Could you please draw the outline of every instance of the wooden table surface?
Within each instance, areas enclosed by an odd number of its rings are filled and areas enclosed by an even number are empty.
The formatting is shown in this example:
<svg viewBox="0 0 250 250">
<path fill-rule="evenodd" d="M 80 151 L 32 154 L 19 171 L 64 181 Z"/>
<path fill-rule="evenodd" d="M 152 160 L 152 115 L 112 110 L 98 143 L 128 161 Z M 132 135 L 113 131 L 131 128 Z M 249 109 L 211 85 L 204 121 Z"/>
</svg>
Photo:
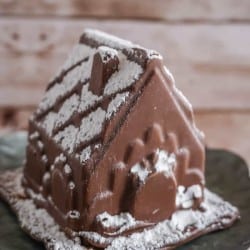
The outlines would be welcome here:
<svg viewBox="0 0 250 250">
<path fill-rule="evenodd" d="M 191 101 L 195 111 L 197 124 L 205 132 L 207 145 L 212 147 L 228 149 L 240 154 L 250 163 L 250 5 L 250 0 L 237 1 L 233 0 L 146 0 L 142 1 L 136 0 L 119 1 L 115 0 L 90 1 L 44 0 L 28 0 L 24 1 L 12 0 L 0 0 L 0 128 L 1 132 L 14 129 L 27 128 L 27 119 L 36 106 L 43 95 L 46 85 L 57 69 L 64 61 L 67 54 L 78 39 L 83 29 L 87 27 L 97 28 L 131 40 L 145 46 L 158 50 L 164 57 L 165 62 L 174 75 L 177 85 Z"/>
</svg>

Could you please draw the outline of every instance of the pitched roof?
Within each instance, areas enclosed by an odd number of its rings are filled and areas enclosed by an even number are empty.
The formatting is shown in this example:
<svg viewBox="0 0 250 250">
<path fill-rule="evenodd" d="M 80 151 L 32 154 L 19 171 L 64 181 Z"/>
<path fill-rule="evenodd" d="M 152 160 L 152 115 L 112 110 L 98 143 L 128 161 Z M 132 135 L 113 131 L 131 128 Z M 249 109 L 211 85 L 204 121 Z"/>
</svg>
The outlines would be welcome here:
<svg viewBox="0 0 250 250">
<path fill-rule="evenodd" d="M 60 143 L 63 149 L 70 153 L 75 153 L 83 163 L 90 158 L 92 152 L 102 144 L 101 135 L 105 128 L 104 124 L 112 119 L 116 113 L 129 97 L 131 88 L 145 71 L 148 61 L 155 58 L 161 58 L 157 52 L 150 50 L 144 48 L 125 40 L 120 39 L 102 32 L 88 29 L 82 35 L 79 42 L 73 49 L 67 60 L 50 83 L 46 93 L 35 114 L 35 118 L 48 136 L 52 137 L 55 142 Z M 96 94 L 92 85 L 98 81 L 99 74 L 96 74 L 95 69 L 103 71 L 102 80 L 103 88 L 99 94 Z M 101 64 L 98 66 L 96 60 L 101 60 Z M 111 65 L 107 65 L 110 61 Z M 99 57 L 96 58 L 97 53 Z"/>
</svg>

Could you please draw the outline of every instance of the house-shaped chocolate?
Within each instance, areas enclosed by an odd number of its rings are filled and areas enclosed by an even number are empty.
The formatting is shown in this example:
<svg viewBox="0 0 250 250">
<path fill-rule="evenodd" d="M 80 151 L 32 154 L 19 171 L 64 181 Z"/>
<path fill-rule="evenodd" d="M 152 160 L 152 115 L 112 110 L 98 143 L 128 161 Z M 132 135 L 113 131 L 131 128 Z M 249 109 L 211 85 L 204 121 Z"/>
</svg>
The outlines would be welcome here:
<svg viewBox="0 0 250 250">
<path fill-rule="evenodd" d="M 204 150 L 203 135 L 195 126 L 191 105 L 176 87 L 172 75 L 164 65 L 162 57 L 157 53 L 126 41 L 95 30 L 86 30 L 81 37 L 79 43 L 73 50 L 65 64 L 48 87 L 45 95 L 38 108 L 30 120 L 27 160 L 24 171 L 23 184 L 28 195 L 34 198 L 38 206 L 45 208 L 66 232 L 81 231 L 94 231 L 106 235 L 119 235 L 132 230 L 138 230 L 171 217 L 172 213 L 180 209 L 197 208 L 203 199 L 204 177 Z M 123 231 L 118 222 L 113 225 L 106 223 L 111 216 L 124 216 L 140 223 L 134 223 L 132 229 L 127 226 Z"/>
</svg>

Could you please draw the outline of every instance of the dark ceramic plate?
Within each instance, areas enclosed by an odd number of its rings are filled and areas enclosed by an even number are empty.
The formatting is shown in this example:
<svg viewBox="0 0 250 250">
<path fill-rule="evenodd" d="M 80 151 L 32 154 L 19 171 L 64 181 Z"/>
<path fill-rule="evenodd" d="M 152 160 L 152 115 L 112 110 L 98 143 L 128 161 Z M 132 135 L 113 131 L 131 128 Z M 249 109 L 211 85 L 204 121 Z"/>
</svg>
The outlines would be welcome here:
<svg viewBox="0 0 250 250">
<path fill-rule="evenodd" d="M 181 250 L 212 250 L 247 250 L 250 246 L 250 180 L 248 176 L 248 171 L 246 163 L 238 156 L 227 151 L 207 149 L 206 174 L 207 185 L 210 190 L 215 192 L 240 209 L 241 221 L 238 222 L 230 229 L 209 234 L 193 241 L 185 246 L 178 248 Z M 44 249 L 43 245 L 34 241 L 21 230 L 14 215 L 3 202 L 0 202 L 0 250 L 25 250 Z M 25 155 L 26 133 L 17 133 L 0 139 L 0 169 L 10 169 L 21 165 Z"/>
</svg>

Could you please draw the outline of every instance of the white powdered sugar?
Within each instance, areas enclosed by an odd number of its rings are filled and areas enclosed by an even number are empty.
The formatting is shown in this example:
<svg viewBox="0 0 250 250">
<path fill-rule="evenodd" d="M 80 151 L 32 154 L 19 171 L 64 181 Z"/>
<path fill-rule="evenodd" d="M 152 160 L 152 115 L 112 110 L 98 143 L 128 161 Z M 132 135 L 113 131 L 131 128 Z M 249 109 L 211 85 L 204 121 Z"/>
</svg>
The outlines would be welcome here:
<svg viewBox="0 0 250 250">
<path fill-rule="evenodd" d="M 79 236 L 99 244 L 104 244 L 108 250 L 125 250 L 129 249 L 134 250 L 139 249 L 143 250 L 156 249 L 186 241 L 204 230 L 208 232 L 230 225 L 239 216 L 237 208 L 224 201 L 219 197 L 206 189 L 204 191 L 204 201 L 202 205 L 204 211 L 190 209 L 180 210 L 175 212 L 170 220 L 163 221 L 148 229 L 138 232 L 133 233 L 127 237 L 123 236 L 105 238 L 97 233 L 84 231 L 74 233 L 75 239 L 73 240 L 68 239 L 45 209 L 37 208 L 32 200 L 27 198 L 17 198 L 24 195 L 24 190 L 21 184 L 22 176 L 22 169 L 11 172 L 6 172 L 0 175 L 0 194 L 10 205 L 16 212 L 22 228 L 29 232 L 32 236 L 45 243 L 47 249 L 74 250 L 83 250 L 87 248 L 79 245 Z M 133 228 L 134 224 L 138 222 L 128 213 L 117 215 L 111 215 L 105 212 L 97 216 L 100 222 L 106 227 L 110 227 Z M 73 211 L 72 217 L 79 218 L 79 211 Z"/>
<path fill-rule="evenodd" d="M 122 213 L 118 215 L 110 215 L 109 213 L 105 212 L 104 213 L 97 215 L 96 220 L 101 223 L 104 228 L 117 228 L 122 231 L 126 230 L 127 228 L 131 228 L 141 223 L 135 220 L 130 213 Z"/>
<path fill-rule="evenodd" d="M 137 80 L 138 80 L 143 72 L 143 68 L 138 64 L 132 61 L 130 61 L 122 54 L 118 56 L 120 61 L 119 64 L 119 70 L 112 74 L 112 75 L 109 79 L 105 87 L 104 92 L 105 95 L 109 95 L 117 92 L 118 91 L 125 89 L 125 88 L 130 86 Z"/>
<path fill-rule="evenodd" d="M 72 170 L 69 164 L 65 164 L 64 167 L 64 173 L 67 174 L 71 174 L 72 172 Z"/>
<path fill-rule="evenodd" d="M 89 146 L 84 149 L 82 151 L 80 155 L 80 159 L 81 163 L 84 163 L 85 162 L 90 158 L 91 154 L 91 147 Z"/>
<path fill-rule="evenodd" d="M 172 74 L 166 66 L 164 66 L 164 69 L 165 73 L 174 84 L 175 82 L 175 80 Z"/>
<path fill-rule="evenodd" d="M 75 183 L 72 181 L 70 181 L 68 185 L 69 189 L 73 190 L 75 187 Z"/>
<path fill-rule="evenodd" d="M 118 51 L 109 47 L 103 46 L 99 46 L 97 50 L 97 51 L 101 57 L 103 63 L 106 63 L 111 59 L 115 58 L 117 56 L 118 58 Z"/>
<path fill-rule="evenodd" d="M 79 132 L 77 136 L 77 138 L 76 143 L 79 144 L 82 142 L 92 139 L 95 136 L 101 133 L 103 124 L 105 120 L 105 117 L 106 113 L 103 109 L 99 108 L 97 110 L 91 113 L 86 117 L 83 118 L 81 124 Z"/>
<path fill-rule="evenodd" d="M 142 49 L 143 50 L 147 53 L 147 57 L 150 59 L 162 59 L 162 56 L 157 52 L 153 50 L 147 49 L 139 45 L 135 44 L 130 41 L 125 40 L 117 37 L 98 30 L 90 29 L 85 29 L 84 32 L 85 36 L 109 47 L 115 48 L 120 50 L 127 49 L 125 50 L 130 50 L 134 48 Z"/>
<path fill-rule="evenodd" d="M 80 214 L 79 211 L 73 210 L 71 211 L 69 211 L 67 215 L 67 217 L 68 217 L 72 219 L 79 219 L 80 218 Z"/>
<path fill-rule="evenodd" d="M 188 101 L 187 97 L 174 85 L 173 84 L 173 89 L 175 92 L 183 102 L 189 109 L 190 111 L 194 108 L 192 108 L 192 104 Z"/>
<path fill-rule="evenodd" d="M 37 146 L 41 152 L 44 148 L 44 145 L 42 141 L 40 140 L 37 141 Z"/>
<path fill-rule="evenodd" d="M 84 44 L 78 44 L 74 46 L 72 50 L 64 64 L 62 68 L 64 70 L 66 70 L 73 66 L 79 62 L 84 59 L 88 56 L 94 55 L 95 49 L 88 46 Z"/>
<path fill-rule="evenodd" d="M 163 150 L 157 149 L 156 153 L 158 158 L 154 166 L 156 172 L 163 172 L 165 176 L 170 177 L 168 176 L 173 176 L 175 167 L 176 167 L 176 158 L 174 153 L 170 154 L 167 152 Z M 150 175 L 151 171 L 150 171 L 139 163 L 138 163 L 131 167 L 131 169 L 130 172 L 137 175 L 138 176 L 140 181 L 144 183 L 149 175 Z"/>
<path fill-rule="evenodd" d="M 94 199 L 96 201 L 97 200 L 101 200 L 110 196 L 112 196 L 113 193 L 112 192 L 107 190 L 108 191 L 104 191 L 97 194 Z"/>
<path fill-rule="evenodd" d="M 195 225 L 197 221 L 196 217 L 195 219 L 195 214 L 191 212 L 189 213 L 188 214 L 185 210 L 181 210 L 176 212 L 172 215 L 171 221 L 171 225 L 175 228 L 181 231 L 185 230 L 186 227 Z"/>
<path fill-rule="evenodd" d="M 45 110 L 52 107 L 56 102 L 59 97 L 64 96 L 74 88 L 79 82 L 83 83 L 88 79 L 90 78 L 92 65 L 93 57 L 90 57 L 88 61 L 82 63 L 78 66 L 73 69 L 67 74 L 66 74 L 61 83 L 57 83 L 50 88 L 46 93 L 42 101 L 40 102 L 39 107 L 40 110 Z"/>
<path fill-rule="evenodd" d="M 202 198 L 202 190 L 201 186 L 196 184 L 191 186 L 186 189 L 184 186 L 178 186 L 178 188 L 176 198 L 176 206 L 185 209 L 190 208 L 193 206 L 195 197 L 197 199 Z"/>
<path fill-rule="evenodd" d="M 99 149 L 101 146 L 101 144 L 95 144 L 94 149 Z"/>
<path fill-rule="evenodd" d="M 48 162 L 48 158 L 47 155 L 44 154 L 44 156 L 43 154 L 41 160 L 46 164 Z"/>
<path fill-rule="evenodd" d="M 124 103 L 125 103 L 126 99 L 129 95 L 129 92 L 124 92 L 126 93 L 117 94 L 115 97 L 110 103 L 107 110 L 106 117 L 107 119 L 111 119 L 110 118 L 114 113 L 116 113 L 120 106 Z"/>
<path fill-rule="evenodd" d="M 147 55 L 149 59 L 154 60 L 152 59 L 157 59 L 162 60 L 163 59 L 162 55 L 161 55 L 157 52 L 153 50 L 147 50 Z"/>
<path fill-rule="evenodd" d="M 155 168 L 157 172 L 165 172 L 163 173 L 167 176 L 172 176 L 174 171 L 174 169 L 176 166 L 176 158 L 174 153 L 170 154 L 163 150 L 158 150 L 157 152 L 158 156 L 157 163 L 156 161 Z"/>
<path fill-rule="evenodd" d="M 79 129 L 72 125 L 67 126 L 64 130 L 59 132 L 59 133 L 55 135 L 54 140 L 55 138 L 56 143 L 60 143 L 64 150 L 69 151 L 67 152 L 72 153 L 75 145 L 75 140 L 77 136 Z"/>
<path fill-rule="evenodd" d="M 79 102 L 79 97 L 77 94 L 73 94 L 72 96 L 67 99 L 66 100 L 61 107 L 58 113 L 57 112 L 57 116 L 55 119 L 55 127 L 63 125 L 66 122 L 70 119 L 74 112 L 76 112 L 78 108 Z"/>
<path fill-rule="evenodd" d="M 43 121 L 40 122 L 41 127 L 45 129 L 46 133 L 50 136 L 51 136 L 54 128 L 54 122 L 57 116 L 57 113 L 53 112 L 49 112 L 45 117 Z"/>
<path fill-rule="evenodd" d="M 215 225 L 219 222 L 219 223 L 223 224 L 223 220 L 220 218 L 226 217 L 238 214 L 237 208 L 234 207 L 217 196 L 205 189 L 205 199 L 204 204 L 206 204 L 207 210 L 203 212 L 199 210 L 193 210 L 191 209 L 178 211 L 173 214 L 171 220 L 166 220 L 159 223 L 155 226 L 150 229 L 147 229 L 142 232 L 133 234 L 127 237 L 119 237 L 113 240 L 111 244 L 107 249 L 112 250 L 118 249 L 122 250 L 129 249 L 140 249 L 144 250 L 153 249 L 157 249 L 161 248 L 166 245 L 170 245 L 175 244 L 181 241 L 184 241 L 199 232 L 205 229 L 212 231 L 215 229 Z M 197 229 L 193 231 L 192 230 L 188 230 L 190 226 L 195 226 Z M 231 223 L 230 219 L 227 223 Z"/>
<path fill-rule="evenodd" d="M 41 196 L 43 195 L 39 193 L 35 193 L 32 189 L 28 188 L 27 187 L 26 191 L 29 196 L 34 200 L 44 202 L 45 200 L 43 196 Z"/>
<path fill-rule="evenodd" d="M 144 167 L 142 166 L 138 163 L 136 164 L 131 168 L 130 172 L 138 176 L 140 181 L 144 183 L 146 179 L 151 172 Z"/>
<path fill-rule="evenodd" d="M 90 29 L 86 29 L 85 28 L 84 33 L 86 36 L 86 37 L 97 41 L 100 43 L 105 45 L 109 47 L 116 48 L 121 50 L 125 48 L 129 48 L 136 47 L 132 42 L 125 40 L 122 39 L 117 37 L 103 32 L 98 30 Z M 139 46 L 137 45 L 137 47 L 141 47 Z"/>
<path fill-rule="evenodd" d="M 86 111 L 89 107 L 93 106 L 96 102 L 102 99 L 102 97 L 100 96 L 95 95 L 90 91 L 89 90 L 89 83 L 87 83 L 87 84 L 83 86 L 81 95 L 81 99 L 78 111 L 81 112 L 82 112 Z"/>
<path fill-rule="evenodd" d="M 29 139 L 32 140 L 38 139 L 40 135 L 39 134 L 36 130 L 34 133 L 30 134 Z"/>
<path fill-rule="evenodd" d="M 86 80 L 90 78 L 93 64 L 93 56 L 92 54 L 89 58 L 89 60 L 85 63 L 80 65 L 79 68 L 79 73 L 76 77 L 76 80 L 82 82 L 82 83 L 86 81 Z"/>
<path fill-rule="evenodd" d="M 3 183 L 7 176 L 11 177 L 12 181 L 3 186 L 0 185 L 0 194 L 8 203 L 16 213 L 21 226 L 21 227 L 33 237 L 38 240 L 44 243 L 47 249 L 59 250 L 88 250 L 84 246 L 80 246 L 77 239 L 68 239 L 66 235 L 61 231 L 59 227 L 45 209 L 37 208 L 32 199 L 24 198 L 18 198 L 20 194 L 25 192 L 21 183 L 22 176 L 21 169 L 17 170 L 12 172 L 7 172 L 0 176 L 0 183 Z M 34 192 L 30 191 L 29 195 L 31 195 L 35 199 L 39 198 Z"/>
<path fill-rule="evenodd" d="M 43 182 L 48 182 L 46 181 L 50 180 L 51 176 L 52 175 L 48 172 L 46 172 L 43 176 Z"/>
<path fill-rule="evenodd" d="M 60 162 L 65 163 L 66 163 L 67 159 L 65 155 L 62 153 L 60 155 L 55 158 L 54 163 L 56 164 Z"/>
</svg>

